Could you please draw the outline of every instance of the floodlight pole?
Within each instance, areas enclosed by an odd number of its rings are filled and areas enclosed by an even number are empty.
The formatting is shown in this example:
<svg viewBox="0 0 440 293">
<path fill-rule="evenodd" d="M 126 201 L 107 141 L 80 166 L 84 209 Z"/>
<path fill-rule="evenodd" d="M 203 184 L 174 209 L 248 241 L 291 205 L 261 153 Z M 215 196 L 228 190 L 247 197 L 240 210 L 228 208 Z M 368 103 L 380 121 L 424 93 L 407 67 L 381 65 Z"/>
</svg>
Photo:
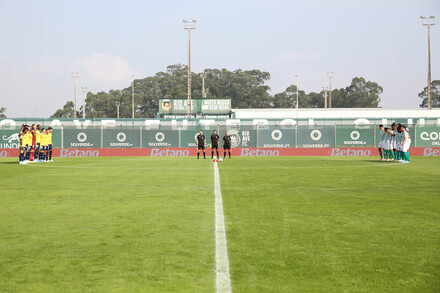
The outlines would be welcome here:
<svg viewBox="0 0 440 293">
<path fill-rule="evenodd" d="M 422 24 L 423 26 L 427 26 L 428 36 L 428 84 L 427 88 L 428 110 L 432 110 L 431 91 L 431 66 L 430 47 L 430 27 L 431 25 L 435 25 L 435 16 L 425 17 L 423 16 L 419 17 L 422 19 Z M 431 22 L 424 22 L 426 21 L 433 21 Z"/>
<path fill-rule="evenodd" d="M 328 107 L 331 108 L 332 108 L 332 78 L 334 78 L 334 72 L 327 72 L 327 76 L 329 79 L 329 96 Z"/>
<path fill-rule="evenodd" d="M 324 93 L 324 108 L 327 108 L 327 96 L 328 88 L 326 87 L 321 88 L 323 89 Z"/>
<path fill-rule="evenodd" d="M 205 91 L 205 74 L 203 71 L 202 76 L 202 97 L 205 98 L 206 98 Z"/>
<path fill-rule="evenodd" d="M 117 102 L 116 107 L 117 105 L 117 119 L 119 119 L 119 112 L 120 102 Z"/>
<path fill-rule="evenodd" d="M 74 118 L 77 118 L 77 110 L 76 112 L 77 106 L 77 80 L 79 77 L 79 76 L 78 72 L 71 72 L 72 76 L 72 77 L 74 80 Z"/>
<path fill-rule="evenodd" d="M 195 29 L 196 21 L 194 20 L 190 21 L 186 20 L 183 20 L 184 24 L 184 29 L 188 29 L 188 86 L 187 107 L 187 114 L 188 118 L 191 118 L 191 30 Z"/>
<path fill-rule="evenodd" d="M 82 118 L 85 119 L 85 108 L 86 106 L 85 99 L 87 91 L 87 87 L 83 87 L 81 88 L 83 95 L 83 103 Z"/>
<path fill-rule="evenodd" d="M 135 108 L 134 99 L 134 75 L 132 75 L 132 80 L 133 78 L 132 85 L 132 119 L 134 119 Z"/>
</svg>

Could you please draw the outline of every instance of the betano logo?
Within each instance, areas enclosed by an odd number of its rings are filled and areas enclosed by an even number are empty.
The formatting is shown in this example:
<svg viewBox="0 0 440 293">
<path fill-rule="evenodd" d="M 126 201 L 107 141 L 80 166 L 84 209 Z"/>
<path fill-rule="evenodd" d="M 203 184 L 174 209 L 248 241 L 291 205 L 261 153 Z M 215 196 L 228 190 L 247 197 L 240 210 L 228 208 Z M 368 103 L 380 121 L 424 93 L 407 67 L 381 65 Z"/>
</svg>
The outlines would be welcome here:
<svg viewBox="0 0 440 293">
<path fill-rule="evenodd" d="M 440 156 L 440 149 L 426 148 L 424 148 L 423 156 Z"/>
<path fill-rule="evenodd" d="M 60 152 L 60 157 L 99 157 L 100 154 L 98 150 L 84 150 L 74 149 L 76 150 L 68 149 L 61 149 Z"/>
<path fill-rule="evenodd" d="M 368 149 L 347 149 L 333 148 L 331 154 L 331 156 L 369 156 L 371 155 L 371 151 Z"/>
<path fill-rule="evenodd" d="M 166 157 L 170 156 L 173 157 L 180 156 L 178 157 L 186 156 L 184 157 L 189 156 L 189 150 L 181 149 L 171 150 L 173 149 L 164 149 L 152 148 L 151 151 L 150 156 L 155 157 Z"/>
<path fill-rule="evenodd" d="M 260 156 L 280 156 L 280 154 L 279 150 L 263 149 L 257 149 L 243 148 L 242 147 L 240 156 L 253 156 L 251 157 Z"/>
</svg>

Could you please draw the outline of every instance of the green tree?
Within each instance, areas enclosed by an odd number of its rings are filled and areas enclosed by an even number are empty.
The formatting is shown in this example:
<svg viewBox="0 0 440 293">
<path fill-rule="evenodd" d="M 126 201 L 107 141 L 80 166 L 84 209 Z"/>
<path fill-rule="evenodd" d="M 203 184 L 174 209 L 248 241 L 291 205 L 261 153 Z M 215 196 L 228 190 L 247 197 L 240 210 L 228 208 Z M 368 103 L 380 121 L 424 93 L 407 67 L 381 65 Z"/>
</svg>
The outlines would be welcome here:
<svg viewBox="0 0 440 293">
<path fill-rule="evenodd" d="M 440 80 L 435 80 L 431 82 L 431 103 L 432 107 L 440 107 Z M 418 95 L 422 100 L 422 102 L 419 107 L 426 108 L 428 107 L 428 103 L 427 94 L 428 90 L 426 86 L 423 91 Z"/>
<path fill-rule="evenodd" d="M 58 109 L 50 118 L 73 118 L 74 116 L 74 105 L 73 101 L 68 101 L 63 107 L 62 109 Z"/>
<path fill-rule="evenodd" d="M 5 114 L 3 113 L 5 113 L 7 109 L 4 107 L 0 107 L 0 118 L 7 118 Z"/>
<path fill-rule="evenodd" d="M 383 91 L 383 88 L 376 83 L 377 82 L 367 81 L 362 77 L 354 77 L 350 85 L 344 89 L 337 89 L 332 91 L 332 108 L 374 108 L 378 107 L 380 100 L 380 95 Z"/>
</svg>

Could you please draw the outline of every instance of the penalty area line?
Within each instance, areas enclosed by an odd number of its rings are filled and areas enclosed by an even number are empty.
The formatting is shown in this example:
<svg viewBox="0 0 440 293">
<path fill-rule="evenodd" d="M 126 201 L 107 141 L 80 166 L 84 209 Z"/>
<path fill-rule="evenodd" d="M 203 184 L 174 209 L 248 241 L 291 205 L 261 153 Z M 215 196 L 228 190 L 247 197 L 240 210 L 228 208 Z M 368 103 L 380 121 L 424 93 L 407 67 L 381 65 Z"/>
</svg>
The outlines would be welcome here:
<svg viewBox="0 0 440 293">
<path fill-rule="evenodd" d="M 225 226 L 220 181 L 219 171 L 217 161 L 214 164 L 214 173 L 215 205 L 215 229 L 216 251 L 215 258 L 216 256 L 216 283 L 217 293 L 228 293 L 232 292 L 231 287 L 230 275 L 229 270 L 229 263 L 227 249 L 226 231 Z"/>
</svg>

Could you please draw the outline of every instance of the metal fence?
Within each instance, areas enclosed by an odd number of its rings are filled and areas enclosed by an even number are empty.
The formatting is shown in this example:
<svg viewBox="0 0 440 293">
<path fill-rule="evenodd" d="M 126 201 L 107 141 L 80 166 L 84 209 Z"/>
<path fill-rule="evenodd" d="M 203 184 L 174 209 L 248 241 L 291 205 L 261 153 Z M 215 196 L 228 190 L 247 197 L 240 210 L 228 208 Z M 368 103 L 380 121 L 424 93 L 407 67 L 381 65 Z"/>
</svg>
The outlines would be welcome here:
<svg viewBox="0 0 440 293">
<path fill-rule="evenodd" d="M 378 145 L 380 138 L 380 134 L 377 125 L 314 125 L 310 126 L 304 125 L 268 125 L 264 124 L 248 125 L 237 124 L 231 125 L 184 125 L 178 124 L 165 126 L 159 125 L 135 125 L 99 126 L 95 125 L 89 126 L 60 126 L 54 128 L 53 137 L 53 143 L 55 147 L 68 148 L 150 148 L 165 147 L 172 148 L 196 146 L 195 138 L 199 130 L 203 130 L 209 144 L 210 136 L 215 128 L 221 139 L 227 130 L 232 138 L 232 147 L 288 148 L 358 147 L 374 147 Z M 409 125 L 411 134 L 412 146 L 429 147 L 440 146 L 440 126 L 435 125 L 427 126 Z M 15 148 L 19 147 L 18 135 L 19 127 L 0 128 L 0 148 Z"/>
</svg>

